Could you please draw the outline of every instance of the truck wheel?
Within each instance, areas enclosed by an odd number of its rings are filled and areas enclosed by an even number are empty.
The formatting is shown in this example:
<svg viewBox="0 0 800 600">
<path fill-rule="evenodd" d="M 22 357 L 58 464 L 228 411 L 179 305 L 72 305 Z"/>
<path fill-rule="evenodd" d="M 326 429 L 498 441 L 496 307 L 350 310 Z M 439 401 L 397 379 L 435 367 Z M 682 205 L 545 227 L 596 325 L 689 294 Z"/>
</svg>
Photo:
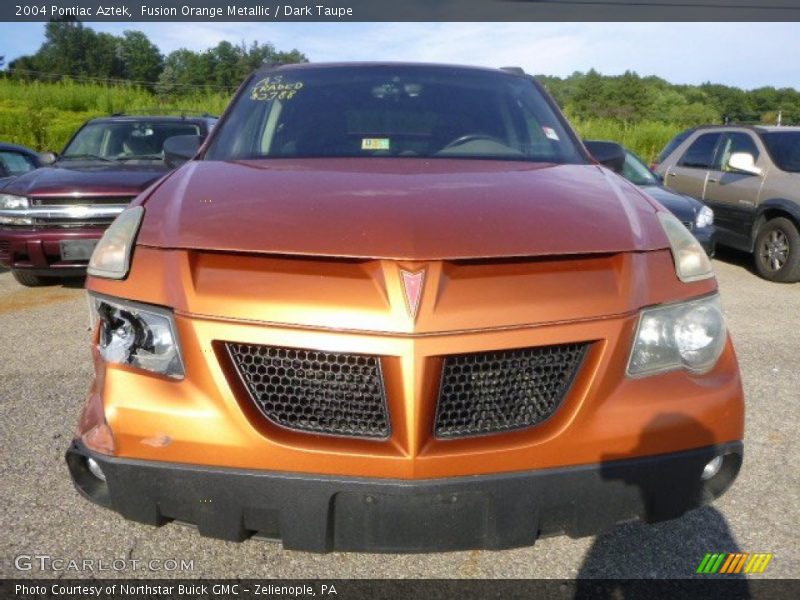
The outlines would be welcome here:
<svg viewBox="0 0 800 600">
<path fill-rule="evenodd" d="M 800 280 L 800 233 L 794 223 L 785 217 L 779 217 L 770 220 L 760 227 L 756 240 L 754 253 L 756 270 L 762 277 L 771 281 L 789 283 Z"/>
<path fill-rule="evenodd" d="M 55 279 L 37 275 L 24 271 L 13 270 L 12 274 L 16 281 L 22 285 L 28 287 L 38 287 L 53 284 Z"/>
</svg>

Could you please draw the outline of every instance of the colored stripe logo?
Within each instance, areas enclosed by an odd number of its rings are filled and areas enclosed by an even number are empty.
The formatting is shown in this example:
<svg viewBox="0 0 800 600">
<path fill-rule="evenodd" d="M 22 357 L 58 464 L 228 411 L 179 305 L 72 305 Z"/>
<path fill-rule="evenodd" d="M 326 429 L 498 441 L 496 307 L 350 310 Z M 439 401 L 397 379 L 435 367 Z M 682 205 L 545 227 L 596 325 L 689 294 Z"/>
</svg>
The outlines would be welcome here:
<svg viewBox="0 0 800 600">
<path fill-rule="evenodd" d="M 763 573 L 774 556 L 772 553 L 707 553 L 697 568 L 696 573 L 701 574 L 718 574 L 759 573 Z"/>
</svg>

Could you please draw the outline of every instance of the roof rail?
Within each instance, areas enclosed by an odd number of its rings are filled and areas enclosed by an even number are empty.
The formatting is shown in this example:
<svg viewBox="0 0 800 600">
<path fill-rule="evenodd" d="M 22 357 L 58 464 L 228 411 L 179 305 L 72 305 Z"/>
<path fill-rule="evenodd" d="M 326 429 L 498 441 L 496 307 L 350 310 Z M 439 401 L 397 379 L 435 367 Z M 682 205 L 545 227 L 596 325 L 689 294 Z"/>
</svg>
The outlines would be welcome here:
<svg viewBox="0 0 800 600">
<path fill-rule="evenodd" d="M 500 70 L 508 72 L 513 74 L 520 75 L 524 75 L 526 74 L 524 70 L 520 67 L 516 66 L 506 66 L 504 67 L 500 67 Z"/>
</svg>

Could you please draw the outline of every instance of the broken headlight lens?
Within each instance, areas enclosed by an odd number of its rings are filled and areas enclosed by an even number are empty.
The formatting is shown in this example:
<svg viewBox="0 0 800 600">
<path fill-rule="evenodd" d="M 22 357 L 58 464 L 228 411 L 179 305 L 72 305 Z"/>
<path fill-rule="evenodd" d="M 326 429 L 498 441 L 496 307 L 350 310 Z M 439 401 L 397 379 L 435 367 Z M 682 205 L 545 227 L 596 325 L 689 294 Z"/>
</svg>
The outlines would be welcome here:
<svg viewBox="0 0 800 600">
<path fill-rule="evenodd" d="M 683 368 L 694 373 L 706 373 L 715 366 L 723 351 L 727 337 L 726 326 L 717 295 L 697 300 L 647 309 L 641 312 L 634 343 L 627 370 L 629 375 L 636 377 Z"/>
<path fill-rule="evenodd" d="M 94 307 L 99 323 L 99 334 L 98 349 L 103 359 L 110 363 L 128 365 L 179 379 L 184 378 L 184 369 L 172 311 L 160 307 L 94 296 Z"/>
</svg>

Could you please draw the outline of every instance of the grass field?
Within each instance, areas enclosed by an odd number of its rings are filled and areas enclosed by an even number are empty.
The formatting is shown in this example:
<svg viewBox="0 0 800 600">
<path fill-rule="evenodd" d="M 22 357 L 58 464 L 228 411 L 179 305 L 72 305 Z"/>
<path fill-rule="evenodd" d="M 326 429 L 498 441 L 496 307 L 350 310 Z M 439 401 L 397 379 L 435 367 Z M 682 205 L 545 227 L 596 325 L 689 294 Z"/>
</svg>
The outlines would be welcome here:
<svg viewBox="0 0 800 600">
<path fill-rule="evenodd" d="M 40 150 L 61 151 L 73 133 L 88 119 L 123 112 L 133 114 L 139 113 L 154 114 L 181 111 L 219 115 L 228 103 L 229 95 L 217 92 L 198 92 L 178 98 L 163 98 L 143 88 L 132 86 L 110 86 L 78 83 L 67 81 L 57 83 L 25 82 L 0 78 L 0 140 L 24 145 Z M 572 123 L 584 139 L 601 139 L 619 141 L 647 160 L 651 160 L 681 127 L 666 123 L 650 121 L 631 124 L 608 119 L 600 120 L 582 120 L 572 117 Z"/>
<path fill-rule="evenodd" d="M 68 81 L 58 83 L 24 82 L 0 79 L 0 140 L 25 145 L 41 151 L 47 150 L 60 151 L 78 127 L 91 118 L 124 112 L 133 114 L 140 113 L 152 114 L 182 112 L 221 114 L 228 102 L 229 96 L 217 93 L 197 93 L 177 98 L 164 99 L 142 88 L 131 86 L 110 86 L 87 84 L 79 84 Z"/>
</svg>

